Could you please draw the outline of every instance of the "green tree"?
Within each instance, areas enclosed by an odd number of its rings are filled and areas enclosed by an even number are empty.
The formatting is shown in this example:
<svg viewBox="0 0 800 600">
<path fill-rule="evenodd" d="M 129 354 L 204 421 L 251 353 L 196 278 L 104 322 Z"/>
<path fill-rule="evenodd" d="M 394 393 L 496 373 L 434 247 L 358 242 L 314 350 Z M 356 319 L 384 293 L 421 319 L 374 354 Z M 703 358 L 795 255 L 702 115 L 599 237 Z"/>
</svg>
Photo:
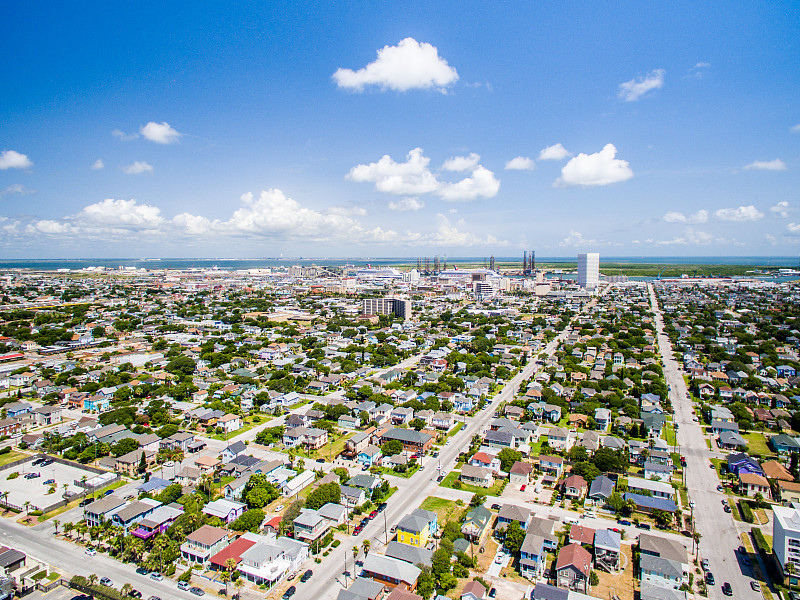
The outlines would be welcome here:
<svg viewBox="0 0 800 600">
<path fill-rule="evenodd" d="M 264 519 L 264 512 L 259 509 L 252 509 L 246 511 L 229 525 L 230 529 L 237 531 L 249 531 L 256 534 L 259 530 Z"/>
<path fill-rule="evenodd" d="M 431 568 L 423 565 L 421 568 L 421 572 L 418 578 L 416 593 L 421 596 L 426 600 L 430 598 L 434 592 L 435 585 L 435 581 L 431 571 Z"/>
<path fill-rule="evenodd" d="M 399 454 L 403 451 L 403 443 L 399 440 L 390 440 L 381 445 L 381 451 L 384 456 L 391 456 Z"/>
<path fill-rule="evenodd" d="M 501 470 L 508 472 L 514 464 L 514 463 L 522 460 L 522 453 L 516 450 L 509 448 L 504 448 L 499 452 L 498 457 L 501 463 Z"/>
<path fill-rule="evenodd" d="M 517 554 L 520 550 L 526 534 L 518 521 L 515 520 L 510 522 L 506 528 L 504 540 L 504 546 L 513 554 Z"/>
<path fill-rule="evenodd" d="M 306 499 L 306 508 L 317 510 L 328 503 L 339 504 L 341 497 L 341 492 L 340 485 L 334 481 L 320 486 L 313 490 Z"/>
</svg>

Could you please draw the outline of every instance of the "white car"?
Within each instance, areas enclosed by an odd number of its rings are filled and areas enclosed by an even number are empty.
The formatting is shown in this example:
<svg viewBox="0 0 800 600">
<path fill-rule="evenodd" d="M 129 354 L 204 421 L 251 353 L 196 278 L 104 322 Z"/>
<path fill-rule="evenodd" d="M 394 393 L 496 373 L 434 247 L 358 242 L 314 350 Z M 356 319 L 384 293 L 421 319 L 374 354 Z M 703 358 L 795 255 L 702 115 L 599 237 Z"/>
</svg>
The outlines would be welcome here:
<svg viewBox="0 0 800 600">
<path fill-rule="evenodd" d="M 172 467 L 174 466 L 174 462 L 172 461 L 168 461 L 163 464 L 164 467 Z"/>
<path fill-rule="evenodd" d="M 497 554 L 496 558 L 495 559 L 495 563 L 499 564 L 502 563 L 505 557 L 505 555 L 503 554 Z"/>
<path fill-rule="evenodd" d="M 96 551 L 94 548 L 88 548 L 85 550 L 85 554 L 89 556 L 95 556 L 97 552 Z"/>
</svg>

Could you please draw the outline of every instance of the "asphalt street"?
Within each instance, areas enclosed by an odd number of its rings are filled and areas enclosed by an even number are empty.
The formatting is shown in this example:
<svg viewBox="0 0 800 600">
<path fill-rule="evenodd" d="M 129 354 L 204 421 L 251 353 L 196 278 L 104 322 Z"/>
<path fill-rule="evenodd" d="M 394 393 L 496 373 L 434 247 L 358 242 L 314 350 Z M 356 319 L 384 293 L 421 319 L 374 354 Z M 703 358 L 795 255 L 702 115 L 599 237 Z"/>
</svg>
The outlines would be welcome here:
<svg viewBox="0 0 800 600">
<path fill-rule="evenodd" d="M 656 301 L 655 289 L 649 285 L 658 336 L 658 346 L 664 362 L 664 373 L 670 389 L 670 398 L 674 412 L 674 420 L 678 427 L 677 439 L 679 452 L 686 457 L 687 465 L 684 471 L 690 500 L 694 502 L 693 515 L 700 535 L 700 557 L 708 559 L 711 571 L 715 578 L 715 586 L 709 586 L 709 598 L 725 598 L 720 588 L 725 581 L 731 584 L 735 598 L 756 600 L 762 598 L 762 593 L 751 590 L 752 570 L 744 565 L 735 550 L 741 543 L 732 517 L 723 511 L 722 501 L 727 497 L 716 489 L 720 482 L 715 469 L 711 468 L 712 453 L 707 446 L 702 429 L 694 419 L 692 402 L 687 398 L 687 386 L 673 354 L 672 344 L 664 332 L 663 317 Z"/>
</svg>

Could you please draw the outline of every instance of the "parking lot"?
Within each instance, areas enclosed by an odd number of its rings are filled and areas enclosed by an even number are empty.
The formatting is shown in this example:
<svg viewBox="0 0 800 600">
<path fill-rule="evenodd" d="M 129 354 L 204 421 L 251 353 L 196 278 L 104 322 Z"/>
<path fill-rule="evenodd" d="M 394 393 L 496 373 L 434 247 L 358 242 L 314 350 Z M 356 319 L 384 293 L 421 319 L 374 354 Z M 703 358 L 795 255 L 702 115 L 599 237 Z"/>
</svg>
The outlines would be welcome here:
<svg viewBox="0 0 800 600">
<path fill-rule="evenodd" d="M 64 489 L 64 484 L 67 484 L 67 491 L 71 493 L 80 493 L 83 489 L 80 485 L 75 485 L 75 481 L 79 481 L 85 476 L 90 479 L 96 475 L 92 472 L 76 467 L 55 462 L 46 466 L 33 466 L 33 460 L 0 472 L 0 491 L 9 491 L 7 500 L 10 505 L 24 508 L 25 501 L 30 501 L 30 510 L 40 509 L 60 501 L 63 497 Z M 57 488 L 54 493 L 48 494 L 53 485 L 44 483 L 53 479 Z M 29 479 L 24 476 L 33 473 L 39 473 L 38 477 Z M 18 477 L 10 479 L 7 478 L 14 472 L 20 473 Z"/>
</svg>

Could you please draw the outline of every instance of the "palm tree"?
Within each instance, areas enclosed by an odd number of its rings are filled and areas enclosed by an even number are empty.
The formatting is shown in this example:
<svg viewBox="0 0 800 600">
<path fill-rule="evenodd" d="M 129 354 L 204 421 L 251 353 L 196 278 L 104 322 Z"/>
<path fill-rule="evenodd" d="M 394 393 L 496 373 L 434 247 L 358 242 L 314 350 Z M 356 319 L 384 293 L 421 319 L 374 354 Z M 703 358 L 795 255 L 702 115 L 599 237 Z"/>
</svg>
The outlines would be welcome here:
<svg viewBox="0 0 800 600">
<path fill-rule="evenodd" d="M 74 528 L 74 524 L 71 522 L 65 522 L 63 525 L 63 529 L 65 534 L 71 539 L 71 533 Z"/>
<path fill-rule="evenodd" d="M 121 592 L 124 596 L 128 596 L 133 589 L 133 587 L 130 583 L 126 583 L 121 587 Z"/>
<path fill-rule="evenodd" d="M 3 497 L 4 503 L 6 506 L 7 508 L 8 504 L 8 499 L 9 491 L 2 491 L 4 492 L 0 492 L 0 497 Z"/>
<path fill-rule="evenodd" d="M 357 560 L 359 553 L 359 548 L 356 544 L 354 547 L 353 545 L 352 551 L 354 559 L 354 561 Z"/>
<path fill-rule="evenodd" d="M 369 539 L 365 539 L 362 543 L 364 553 L 365 557 L 367 556 L 371 546 L 371 543 Z"/>
<path fill-rule="evenodd" d="M 58 528 L 61 523 L 59 519 L 53 519 L 53 525 L 55 529 L 55 534 L 57 537 L 58 533 Z"/>
<path fill-rule="evenodd" d="M 220 574 L 219 579 L 220 581 L 225 584 L 225 595 L 227 598 L 228 594 L 228 585 L 231 579 L 231 575 L 229 571 L 224 571 Z"/>
<path fill-rule="evenodd" d="M 244 581 L 242 577 L 238 577 L 234 583 L 234 586 L 236 590 L 236 596 L 237 600 L 240 597 L 241 589 L 245 585 Z"/>
<path fill-rule="evenodd" d="M 90 586 L 95 586 L 98 580 L 98 576 L 93 573 L 88 576 L 87 580 Z"/>
<path fill-rule="evenodd" d="M 30 508 L 31 502 L 27 500 L 23 503 L 24 509 L 25 507 L 26 516 L 28 516 L 29 506 Z"/>
<path fill-rule="evenodd" d="M 795 571 L 795 567 L 793 563 L 792 562 L 787 560 L 785 564 L 784 568 L 786 572 L 789 576 L 789 585 L 790 591 L 792 586 L 791 581 L 792 583 L 792 577 Z"/>
</svg>

